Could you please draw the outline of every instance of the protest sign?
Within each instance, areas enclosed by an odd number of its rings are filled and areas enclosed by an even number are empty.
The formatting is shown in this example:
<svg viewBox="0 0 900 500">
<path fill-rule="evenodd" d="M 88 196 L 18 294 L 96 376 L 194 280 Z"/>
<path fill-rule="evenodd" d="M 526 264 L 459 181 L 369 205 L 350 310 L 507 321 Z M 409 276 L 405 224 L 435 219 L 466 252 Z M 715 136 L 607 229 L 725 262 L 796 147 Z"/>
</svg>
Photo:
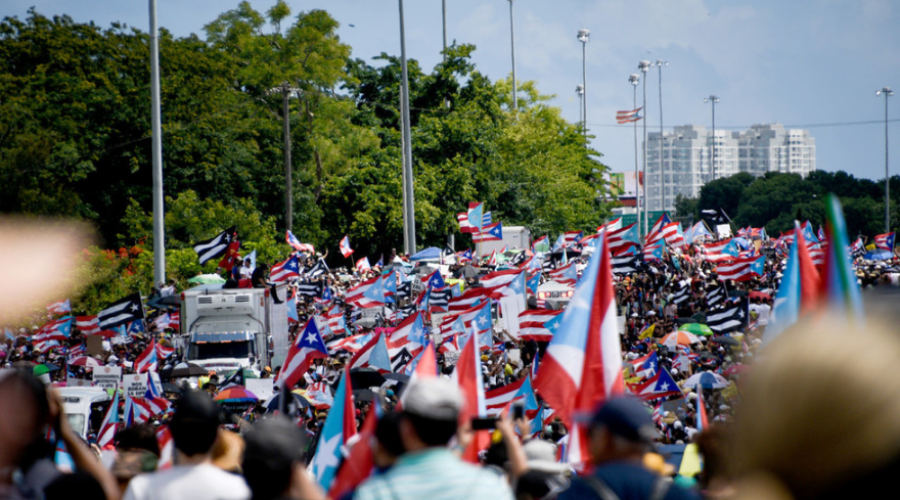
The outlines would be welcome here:
<svg viewBox="0 0 900 500">
<path fill-rule="evenodd" d="M 258 379 L 253 379 L 249 378 L 245 380 L 245 386 L 247 390 L 257 396 L 260 401 L 266 401 L 272 397 L 274 393 L 273 386 L 274 378 Z"/>
<path fill-rule="evenodd" d="M 106 389 L 114 389 L 118 388 L 120 379 L 122 374 L 122 367 L 115 367 L 106 366 L 102 367 L 95 367 L 93 371 L 92 386 L 99 387 Z"/>
<path fill-rule="evenodd" d="M 132 398 L 143 398 L 147 390 L 147 378 L 146 374 L 129 374 L 122 376 L 122 380 L 121 387 L 126 395 Z"/>
</svg>

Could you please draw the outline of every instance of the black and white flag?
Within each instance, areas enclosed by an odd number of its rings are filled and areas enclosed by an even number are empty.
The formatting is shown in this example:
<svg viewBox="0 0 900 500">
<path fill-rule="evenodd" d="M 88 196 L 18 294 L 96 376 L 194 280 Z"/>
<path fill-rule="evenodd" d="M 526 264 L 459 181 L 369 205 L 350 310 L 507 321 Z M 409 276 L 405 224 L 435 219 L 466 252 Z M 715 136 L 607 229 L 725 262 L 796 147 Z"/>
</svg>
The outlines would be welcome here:
<svg viewBox="0 0 900 500">
<path fill-rule="evenodd" d="M 297 289 L 298 295 L 302 296 L 313 297 L 321 297 L 323 290 L 323 282 L 300 282 Z"/>
<path fill-rule="evenodd" d="M 690 286 L 683 286 L 678 290 L 676 291 L 673 298 L 673 302 L 677 305 L 679 305 L 686 301 L 690 298 Z"/>
<path fill-rule="evenodd" d="M 638 255 L 626 255 L 620 256 L 612 257 L 611 262 L 612 270 L 613 274 L 629 274 L 637 272 L 640 261 Z"/>
<path fill-rule="evenodd" d="M 227 250 L 229 246 L 235 237 L 236 227 L 233 226 L 218 234 L 212 238 L 198 243 L 193 246 L 194 250 L 198 254 L 200 265 L 204 264 L 208 261 L 222 256 Z"/>
<path fill-rule="evenodd" d="M 738 330 L 745 324 L 745 315 L 742 307 L 740 303 L 727 304 L 723 309 L 707 312 L 706 324 L 709 328 L 718 334 L 730 332 Z"/>
<path fill-rule="evenodd" d="M 726 299 L 726 294 L 724 288 L 719 286 L 713 290 L 708 292 L 706 298 L 708 307 L 712 308 L 722 303 Z"/>
<path fill-rule="evenodd" d="M 452 288 L 448 286 L 441 288 L 431 290 L 428 303 L 430 309 L 437 308 L 447 311 L 449 302 L 452 297 Z"/>
<path fill-rule="evenodd" d="M 396 299 L 409 299 L 411 295 L 411 289 L 412 281 L 407 281 L 398 285 L 397 286 L 397 291 L 395 295 Z"/>
<path fill-rule="evenodd" d="M 134 293 L 111 304 L 106 308 L 99 312 L 97 317 L 98 321 L 98 325 L 101 330 L 109 330 L 126 323 L 144 318 L 144 313 L 140 293 Z"/>
<path fill-rule="evenodd" d="M 318 259 L 315 265 L 310 268 L 305 274 L 308 278 L 313 279 L 324 275 L 328 273 L 329 269 L 327 265 L 323 259 Z"/>
</svg>

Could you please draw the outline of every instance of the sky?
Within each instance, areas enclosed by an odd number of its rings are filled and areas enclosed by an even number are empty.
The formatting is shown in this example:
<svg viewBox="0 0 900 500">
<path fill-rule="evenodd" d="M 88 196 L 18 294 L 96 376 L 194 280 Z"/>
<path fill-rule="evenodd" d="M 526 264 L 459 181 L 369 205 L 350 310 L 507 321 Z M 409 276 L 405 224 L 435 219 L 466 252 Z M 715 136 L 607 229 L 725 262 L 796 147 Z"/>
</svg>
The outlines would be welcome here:
<svg viewBox="0 0 900 500">
<path fill-rule="evenodd" d="M 575 36 L 580 28 L 590 29 L 591 37 L 585 48 L 588 128 L 596 136 L 591 143 L 614 172 L 634 170 L 633 129 L 615 124 L 615 111 L 632 109 L 633 90 L 627 79 L 642 59 L 669 62 L 661 71 L 664 127 L 688 124 L 711 126 L 711 108 L 702 99 L 712 94 L 721 98 L 716 107 L 716 128 L 745 129 L 756 123 L 776 123 L 808 129 L 816 140 L 818 169 L 830 171 L 844 170 L 858 177 L 884 179 L 884 98 L 874 94 L 885 85 L 900 90 L 900 2 L 889 0 L 514 0 L 516 79 L 535 81 L 541 93 L 555 96 L 551 103 L 561 108 L 566 119 L 576 123 L 580 118 L 576 85 L 582 81 L 582 46 Z M 511 71 L 509 2 L 505 0 L 446 0 L 448 40 L 475 45 L 474 64 L 492 79 L 507 78 Z M 352 56 L 369 60 L 382 52 L 400 55 L 398 2 L 394 0 L 286 0 L 293 12 L 324 8 L 341 24 L 337 34 L 352 47 Z M 25 17 L 30 6 L 46 16 L 67 14 L 80 23 L 91 21 L 104 28 L 116 20 L 147 32 L 149 25 L 147 0 L 2 0 L 0 16 Z M 440 60 L 442 45 L 441 0 L 405 0 L 406 54 L 429 70 Z M 158 0 L 159 24 L 178 36 L 203 35 L 203 26 L 240 2 L 236 0 Z M 646 82 L 648 131 L 660 130 L 659 69 L 652 68 Z M 900 92 L 889 101 L 891 120 L 890 150 L 900 159 Z M 250 0 L 256 10 L 266 11 L 275 0 Z M 892 176 L 900 174 L 896 158 L 890 168 Z"/>
</svg>

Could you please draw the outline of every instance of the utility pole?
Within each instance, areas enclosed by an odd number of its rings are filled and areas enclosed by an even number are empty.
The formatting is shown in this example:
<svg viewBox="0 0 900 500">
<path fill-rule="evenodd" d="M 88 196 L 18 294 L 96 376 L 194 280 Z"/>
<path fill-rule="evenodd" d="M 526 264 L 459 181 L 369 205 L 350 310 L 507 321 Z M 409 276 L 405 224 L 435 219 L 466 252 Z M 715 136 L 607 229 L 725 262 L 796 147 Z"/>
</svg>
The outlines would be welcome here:
<svg viewBox="0 0 900 500">
<path fill-rule="evenodd" d="M 666 183 L 664 163 L 665 141 L 664 135 L 663 118 L 662 82 L 662 67 L 668 65 L 668 61 L 658 60 L 653 64 L 658 67 L 659 73 L 659 100 L 660 106 L 659 110 L 660 114 L 660 137 L 659 160 L 661 195 L 661 210 L 666 211 Z"/>
<path fill-rule="evenodd" d="M 885 87 L 880 90 L 876 91 L 876 95 L 884 94 L 885 110 L 885 117 L 884 121 L 885 131 L 885 231 L 886 233 L 890 232 L 890 210 L 889 169 L 889 150 L 888 146 L 889 140 L 888 121 L 888 98 L 894 94 L 893 90 L 889 87 Z"/>
<path fill-rule="evenodd" d="M 293 210 L 292 177 L 291 150 L 290 125 L 290 116 L 289 101 L 291 88 L 288 82 L 284 82 L 282 86 L 283 106 L 283 139 L 285 170 L 285 222 L 287 231 L 292 231 Z"/>
<path fill-rule="evenodd" d="M 577 38 L 582 44 L 583 53 L 582 62 L 583 75 L 582 90 L 582 94 L 583 98 L 581 102 L 582 106 L 582 116 L 583 132 L 585 140 L 585 145 L 587 148 L 587 128 L 586 111 L 587 107 L 586 96 L 586 45 L 590 40 L 590 30 L 586 29 L 579 29 L 577 33 Z"/>
<path fill-rule="evenodd" d="M 516 71 L 515 46 L 514 21 L 513 12 L 513 0 L 509 0 L 510 22 L 511 44 L 512 74 L 512 93 L 513 109 L 517 114 L 517 94 Z"/>
<path fill-rule="evenodd" d="M 643 216 L 644 222 L 644 230 L 649 233 L 648 216 L 648 210 L 649 206 L 646 189 L 647 181 L 647 142 L 646 85 L 647 75 L 650 65 L 649 61 L 643 60 L 639 62 L 639 68 L 642 73 L 643 103 L 642 108 L 645 113 L 643 124 L 643 172 L 642 195 L 645 204 Z"/>
<path fill-rule="evenodd" d="M 447 19 L 446 0 L 442 0 L 442 14 L 443 36 L 443 48 L 444 52 L 443 61 L 446 62 L 447 38 Z"/>
<path fill-rule="evenodd" d="M 413 255 L 416 251 L 415 210 L 413 176 L 413 167 L 411 141 L 408 71 L 405 44 L 405 34 L 403 4 L 403 0 L 398 0 L 400 21 L 401 59 L 401 69 L 402 105 L 401 112 L 403 119 L 402 133 L 403 137 L 404 161 L 404 174 L 407 179 L 406 187 L 407 197 L 407 214 L 406 212 L 408 237 L 406 253 Z"/>
<path fill-rule="evenodd" d="M 711 95 L 703 100 L 706 103 L 711 103 L 712 109 L 712 135 L 710 149 L 710 165 L 712 176 L 712 180 L 716 180 L 715 152 L 716 135 L 715 134 L 715 106 L 720 100 L 716 95 Z"/>
<path fill-rule="evenodd" d="M 157 0 L 149 0 L 150 32 L 151 99 L 152 168 L 153 231 L 154 271 L 154 281 L 157 285 L 166 281 L 165 232 L 164 223 L 163 182 L 162 157 L 162 141 L 160 103 L 159 57 L 157 15 Z"/>
</svg>

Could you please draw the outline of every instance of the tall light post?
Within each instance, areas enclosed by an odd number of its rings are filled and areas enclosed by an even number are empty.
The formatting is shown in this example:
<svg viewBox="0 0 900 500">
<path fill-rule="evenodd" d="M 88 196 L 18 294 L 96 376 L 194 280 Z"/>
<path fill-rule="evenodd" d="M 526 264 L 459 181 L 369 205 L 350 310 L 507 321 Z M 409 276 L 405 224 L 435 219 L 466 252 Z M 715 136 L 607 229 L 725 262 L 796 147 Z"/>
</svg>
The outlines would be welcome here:
<svg viewBox="0 0 900 500">
<path fill-rule="evenodd" d="M 509 3 L 510 19 L 511 47 L 512 69 L 512 91 L 513 109 L 517 114 L 517 94 L 516 71 L 515 46 L 514 21 L 513 8 L 513 0 L 508 0 Z"/>
<path fill-rule="evenodd" d="M 710 165 L 712 177 L 711 181 L 716 179 L 715 154 L 715 143 L 716 139 L 715 132 L 715 106 L 720 100 L 717 96 L 711 95 L 704 99 L 704 103 L 711 103 L 712 107 L 712 134 L 710 148 Z"/>
<path fill-rule="evenodd" d="M 665 145 L 663 121 L 662 79 L 662 67 L 668 65 L 668 61 L 658 60 L 653 64 L 659 69 L 659 95 L 660 131 L 659 164 L 660 173 L 661 199 L 661 209 L 666 211 L 666 183 L 664 165 L 664 158 Z"/>
<path fill-rule="evenodd" d="M 577 35 L 577 39 L 582 43 L 583 49 L 583 71 L 582 94 L 582 112 L 583 132 L 586 142 L 587 140 L 586 111 L 587 106 L 586 99 L 586 45 L 590 40 L 590 31 L 587 29 L 579 29 Z"/>
<path fill-rule="evenodd" d="M 635 183 L 636 212 L 637 214 L 638 227 L 640 228 L 641 207 L 640 202 L 641 202 L 639 180 L 638 144 L 637 133 L 637 120 L 633 120 L 634 140 Z M 633 109 L 637 109 L 636 100 L 636 89 L 640 81 L 640 74 L 629 74 L 629 82 L 633 87 Z"/>
<path fill-rule="evenodd" d="M 166 279 L 166 258 L 165 253 L 163 187 L 161 123 L 160 108 L 159 51 L 158 45 L 157 0 L 149 0 L 150 31 L 151 100 L 152 172 L 152 192 L 153 224 L 154 278 L 155 284 L 165 283 Z"/>
<path fill-rule="evenodd" d="M 584 129 L 586 125 L 583 118 L 583 106 L 584 90 L 584 86 L 578 83 L 575 90 L 578 96 L 579 100 L 579 121 Z"/>
<path fill-rule="evenodd" d="M 648 217 L 648 208 L 646 187 L 647 181 L 647 136 L 646 103 L 646 76 L 651 65 L 650 61 L 643 60 L 639 62 L 638 68 L 643 74 L 643 103 L 642 108 L 645 113 L 643 123 L 643 174 L 642 193 L 645 205 L 644 210 L 644 230 L 649 232 Z"/>
<path fill-rule="evenodd" d="M 888 98 L 894 94 L 893 90 L 889 87 L 884 87 L 876 92 L 876 96 L 884 94 L 885 110 L 885 118 L 884 122 L 885 128 L 885 231 L 886 233 L 890 232 L 890 210 L 889 201 L 890 197 L 889 192 L 889 153 L 888 142 L 889 138 L 888 129 Z"/>
<path fill-rule="evenodd" d="M 446 0 L 442 0 L 442 16 L 443 38 L 443 46 L 444 54 L 443 59 L 446 63 L 447 37 L 447 25 L 446 18 L 447 14 L 446 7 Z"/>
<path fill-rule="evenodd" d="M 405 36 L 403 0 L 398 0 L 399 7 L 400 27 L 401 55 L 401 103 L 403 162 L 403 176 L 406 181 L 405 186 L 406 210 L 404 216 L 407 233 L 405 240 L 405 252 L 409 254 L 416 253 L 416 242 L 413 177 L 410 118 L 409 105 L 409 94 L 408 71 L 405 44 Z"/>
</svg>

